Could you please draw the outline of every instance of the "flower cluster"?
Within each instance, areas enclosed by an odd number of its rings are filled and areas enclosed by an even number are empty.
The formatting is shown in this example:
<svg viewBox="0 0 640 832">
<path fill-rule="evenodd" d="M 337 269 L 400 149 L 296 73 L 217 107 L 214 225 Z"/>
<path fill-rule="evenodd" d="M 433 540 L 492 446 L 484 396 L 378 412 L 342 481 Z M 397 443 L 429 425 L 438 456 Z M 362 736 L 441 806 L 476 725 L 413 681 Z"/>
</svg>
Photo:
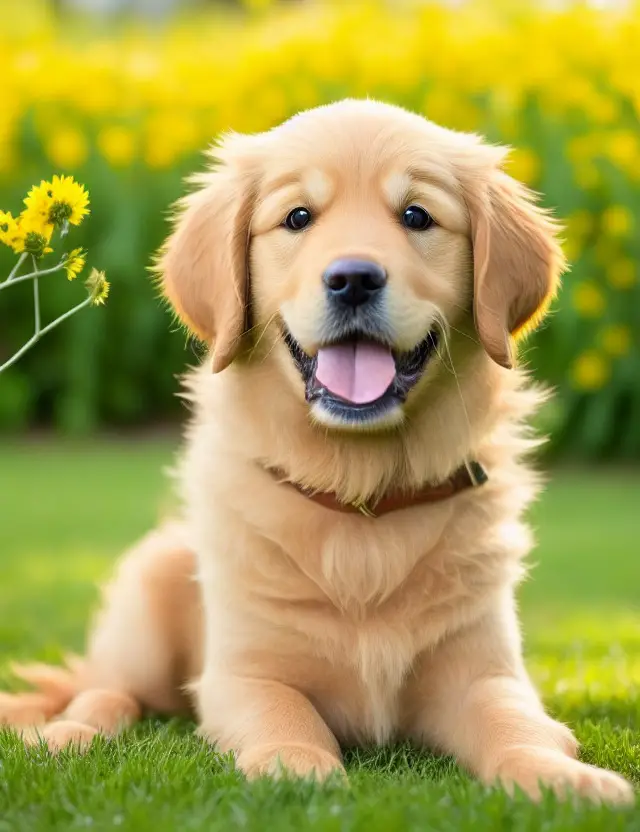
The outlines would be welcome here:
<svg viewBox="0 0 640 832">
<path fill-rule="evenodd" d="M 12 248 L 15 253 L 25 253 L 39 259 L 53 250 L 49 245 L 56 226 L 65 234 L 69 224 L 78 225 L 88 212 L 89 199 L 86 190 L 70 176 L 54 176 L 51 182 L 42 181 L 39 186 L 33 187 L 24 201 L 26 207 L 15 219 L 10 212 L 0 211 L 0 241 Z"/>
<path fill-rule="evenodd" d="M 108 295 L 109 287 L 104 272 L 93 269 L 85 284 L 87 291 L 87 298 L 43 327 L 40 312 L 39 278 L 64 271 L 69 281 L 75 279 L 82 271 L 86 262 L 86 253 L 79 247 L 63 254 L 56 264 L 45 268 L 40 267 L 39 262 L 45 255 L 53 252 L 52 239 L 55 231 L 59 230 L 61 239 L 68 233 L 69 225 L 79 225 L 89 212 L 89 199 L 87 191 L 70 176 L 54 176 L 51 181 L 44 181 L 30 190 L 24 201 L 25 207 L 17 217 L 6 211 L 0 211 L 0 243 L 12 249 L 20 257 L 7 278 L 0 280 L 0 291 L 28 281 L 33 282 L 35 329 L 33 335 L 19 350 L 8 359 L 0 362 L 0 372 L 11 366 L 41 337 L 71 315 L 89 305 L 103 305 Z M 30 257 L 33 270 L 25 272 L 23 266 Z"/>
</svg>

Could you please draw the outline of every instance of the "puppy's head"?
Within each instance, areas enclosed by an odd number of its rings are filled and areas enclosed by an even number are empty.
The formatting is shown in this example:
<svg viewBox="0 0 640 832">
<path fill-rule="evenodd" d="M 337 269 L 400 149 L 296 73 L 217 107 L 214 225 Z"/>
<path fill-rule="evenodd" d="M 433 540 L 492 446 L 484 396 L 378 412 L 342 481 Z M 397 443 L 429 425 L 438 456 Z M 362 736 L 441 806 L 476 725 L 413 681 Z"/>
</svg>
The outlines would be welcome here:
<svg viewBox="0 0 640 832">
<path fill-rule="evenodd" d="M 505 151 L 483 144 L 478 138 L 446 130 L 401 109 L 372 102 L 346 101 L 300 114 L 267 134 L 228 137 L 216 151 L 216 168 L 198 179 L 199 189 L 188 198 L 160 262 L 165 292 L 186 324 L 211 346 L 214 372 L 221 371 L 234 360 L 265 359 L 256 341 L 268 346 L 269 360 L 275 360 L 308 403 L 314 420 L 329 426 L 370 428 L 395 426 L 437 370 L 447 340 L 473 336 L 473 324 L 482 347 L 495 362 L 507 368 L 513 366 L 515 337 L 538 323 L 554 293 L 563 263 L 554 224 L 534 203 L 529 192 L 500 169 Z"/>
</svg>

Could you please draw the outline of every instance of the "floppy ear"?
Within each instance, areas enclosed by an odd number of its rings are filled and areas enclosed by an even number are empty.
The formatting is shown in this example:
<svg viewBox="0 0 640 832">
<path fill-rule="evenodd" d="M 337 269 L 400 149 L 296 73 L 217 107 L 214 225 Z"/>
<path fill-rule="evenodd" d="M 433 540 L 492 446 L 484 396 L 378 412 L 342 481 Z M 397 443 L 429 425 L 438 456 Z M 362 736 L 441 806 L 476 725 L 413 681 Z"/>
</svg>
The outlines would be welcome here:
<svg viewBox="0 0 640 832">
<path fill-rule="evenodd" d="M 538 325 L 555 295 L 564 266 L 564 258 L 557 238 L 558 226 L 546 212 L 535 204 L 534 195 L 526 187 L 495 167 L 484 191 L 469 200 L 474 262 L 474 313 L 477 332 L 486 351 L 495 362 L 507 368 L 513 367 L 515 338 Z"/>
<path fill-rule="evenodd" d="M 181 201 L 174 231 L 165 244 L 159 257 L 158 268 L 163 290 L 182 322 L 211 347 L 213 373 L 226 368 L 236 356 L 247 324 L 249 305 L 248 250 L 254 187 L 253 175 L 237 158 L 228 158 L 221 152 L 222 162 L 216 169 L 195 179 L 201 188 Z"/>
</svg>

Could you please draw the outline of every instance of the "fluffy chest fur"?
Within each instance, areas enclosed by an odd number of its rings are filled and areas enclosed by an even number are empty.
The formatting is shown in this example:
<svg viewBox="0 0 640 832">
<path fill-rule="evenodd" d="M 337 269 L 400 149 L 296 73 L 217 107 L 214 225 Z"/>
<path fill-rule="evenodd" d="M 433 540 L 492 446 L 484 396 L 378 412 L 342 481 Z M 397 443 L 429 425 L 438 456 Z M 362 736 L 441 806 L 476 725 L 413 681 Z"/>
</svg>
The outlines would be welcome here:
<svg viewBox="0 0 640 832">
<path fill-rule="evenodd" d="M 305 692 L 342 742 L 385 741 L 397 734 L 401 720 L 398 706 L 418 656 L 481 614 L 502 587 L 514 584 L 521 573 L 521 560 L 529 548 L 528 534 L 506 507 L 510 498 L 500 482 L 435 505 L 414 508 L 376 519 L 340 514 L 324 509 L 288 487 L 278 485 L 256 469 L 250 492 L 255 499 L 223 504 L 196 507 L 195 524 L 208 626 L 209 660 L 233 668 L 234 673 L 275 679 Z M 486 522 L 500 504 L 502 522 Z M 225 492 L 227 500 L 233 491 L 229 483 Z"/>
</svg>

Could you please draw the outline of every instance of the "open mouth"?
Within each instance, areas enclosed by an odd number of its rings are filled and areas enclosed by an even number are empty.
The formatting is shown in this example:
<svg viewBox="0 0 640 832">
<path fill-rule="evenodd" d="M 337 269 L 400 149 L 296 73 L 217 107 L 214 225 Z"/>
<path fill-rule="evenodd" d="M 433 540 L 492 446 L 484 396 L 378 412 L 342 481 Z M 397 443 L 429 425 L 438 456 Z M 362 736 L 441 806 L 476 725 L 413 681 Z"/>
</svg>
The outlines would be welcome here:
<svg viewBox="0 0 640 832">
<path fill-rule="evenodd" d="M 355 337 L 321 346 L 315 356 L 308 355 L 289 332 L 285 332 L 285 341 L 304 382 L 307 402 L 320 404 L 324 410 L 343 421 L 360 422 L 375 421 L 394 408 L 402 404 L 424 373 L 429 360 L 436 351 L 438 343 L 438 331 L 432 330 L 412 351 L 398 352 L 386 343 Z"/>
</svg>

